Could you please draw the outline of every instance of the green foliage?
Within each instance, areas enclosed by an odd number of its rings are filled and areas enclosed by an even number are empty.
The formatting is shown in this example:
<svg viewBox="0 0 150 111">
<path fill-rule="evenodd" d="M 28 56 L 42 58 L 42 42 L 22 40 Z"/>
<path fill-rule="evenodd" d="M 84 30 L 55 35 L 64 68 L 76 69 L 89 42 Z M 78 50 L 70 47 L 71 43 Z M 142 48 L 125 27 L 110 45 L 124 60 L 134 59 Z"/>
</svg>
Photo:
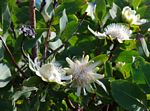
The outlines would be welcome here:
<svg viewBox="0 0 150 111">
<path fill-rule="evenodd" d="M 0 0 L 0 108 L 4 111 L 84 111 L 138 111 L 150 111 L 150 54 L 149 56 L 150 40 L 150 15 L 149 0 Z M 127 6 L 129 6 L 133 12 L 128 12 L 124 16 L 122 10 Z M 115 23 L 115 27 L 112 29 L 107 27 L 110 26 Z M 120 26 L 124 25 L 125 29 L 122 31 Z M 31 6 L 31 2 L 35 2 L 36 5 Z M 128 39 L 128 35 L 132 30 L 132 34 Z M 93 31 L 89 30 L 88 27 L 89 26 Z M 145 18 L 147 23 L 143 22 Z"/>
<path fill-rule="evenodd" d="M 7 68 L 9 67 L 1 63 L 0 66 L 0 73 L 1 71 L 0 80 L 0 86 L 1 88 L 6 86 L 9 82 L 11 77 L 11 73 L 9 68 Z"/>
<path fill-rule="evenodd" d="M 141 91 L 137 85 L 131 83 L 124 80 L 115 80 L 117 81 L 112 81 L 111 84 L 112 90 L 112 94 L 116 102 L 126 109 L 130 111 L 139 110 L 141 111 L 146 109 L 146 97 L 143 91 Z"/>
<path fill-rule="evenodd" d="M 101 23 L 104 18 L 104 17 L 106 14 L 106 4 L 105 0 L 98 0 L 96 4 L 96 15 L 100 22 Z"/>
</svg>

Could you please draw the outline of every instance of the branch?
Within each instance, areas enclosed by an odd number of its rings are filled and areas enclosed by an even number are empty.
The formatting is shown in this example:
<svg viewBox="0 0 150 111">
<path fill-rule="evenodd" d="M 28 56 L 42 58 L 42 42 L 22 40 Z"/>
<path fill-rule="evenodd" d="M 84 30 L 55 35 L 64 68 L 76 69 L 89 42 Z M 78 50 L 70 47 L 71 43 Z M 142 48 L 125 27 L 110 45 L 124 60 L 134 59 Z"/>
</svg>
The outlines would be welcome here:
<svg viewBox="0 0 150 111">
<path fill-rule="evenodd" d="M 50 26 L 53 19 L 53 16 L 50 21 L 49 19 L 48 23 L 47 21 L 47 26 L 48 30 L 47 31 L 47 35 L 45 39 L 45 43 L 44 46 L 45 44 L 44 49 L 44 55 L 43 53 L 44 63 L 47 57 L 48 45 L 49 41 L 48 43 L 49 38 L 51 35 L 51 33 Z"/>
<path fill-rule="evenodd" d="M 12 61 L 12 62 L 17 69 L 22 75 L 23 78 L 26 78 L 25 74 L 19 67 L 16 62 L 14 57 L 9 49 L 5 43 L 1 36 L 0 37 L 0 41 L 1 39 L 2 43 L 10 57 Z"/>
<path fill-rule="evenodd" d="M 29 6 L 30 12 L 29 10 L 30 14 L 30 23 L 33 29 L 37 28 L 36 27 L 36 17 L 35 10 L 36 12 L 35 7 L 35 0 L 29 0 Z M 37 56 L 38 45 L 36 42 L 35 45 L 32 49 L 32 59 L 35 59 Z"/>
</svg>

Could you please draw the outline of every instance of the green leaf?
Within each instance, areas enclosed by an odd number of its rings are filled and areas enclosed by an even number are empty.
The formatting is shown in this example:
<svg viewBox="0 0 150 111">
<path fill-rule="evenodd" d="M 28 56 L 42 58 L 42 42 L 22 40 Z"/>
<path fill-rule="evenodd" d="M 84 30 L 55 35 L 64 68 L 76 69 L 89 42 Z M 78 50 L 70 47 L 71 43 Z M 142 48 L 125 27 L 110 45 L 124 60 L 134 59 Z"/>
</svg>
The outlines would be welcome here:
<svg viewBox="0 0 150 111">
<path fill-rule="evenodd" d="M 105 73 L 106 77 L 112 77 L 113 70 L 112 69 L 112 64 L 108 62 L 106 62 L 104 66 L 105 68 Z"/>
<path fill-rule="evenodd" d="M 82 0 L 64 0 L 62 7 L 63 8 L 65 8 L 68 13 L 72 13 L 73 14 L 79 10 L 84 4 L 84 1 Z"/>
<path fill-rule="evenodd" d="M 75 45 L 78 40 L 78 37 L 77 36 L 73 36 L 69 41 L 69 42 L 73 47 Z"/>
<path fill-rule="evenodd" d="M 120 62 L 118 61 L 123 62 L 132 63 L 133 56 L 134 57 L 135 57 L 139 56 L 138 52 L 137 52 L 133 50 L 129 51 L 122 51 L 122 52 L 118 54 L 118 56 L 116 60 L 116 62 Z"/>
<path fill-rule="evenodd" d="M 20 91 L 15 92 L 13 96 L 12 97 L 12 98 L 14 102 L 20 98 L 21 96 L 25 96 L 27 99 L 30 95 L 32 90 L 33 91 L 37 91 L 38 89 L 35 87 L 27 87 L 23 86 L 22 90 Z"/>
<path fill-rule="evenodd" d="M 5 11 L 4 12 L 3 14 L 2 12 L 2 19 L 3 33 L 5 33 L 7 31 L 10 25 L 11 21 L 10 16 L 10 12 L 8 6 L 7 6 Z"/>
<path fill-rule="evenodd" d="M 61 38 L 64 40 L 65 39 L 66 40 L 69 36 L 70 38 L 70 35 L 74 32 L 75 28 L 77 25 L 77 21 L 71 21 L 70 23 L 69 21 L 63 33 L 62 34 Z"/>
<path fill-rule="evenodd" d="M 143 62 L 144 64 L 144 59 L 140 57 L 138 57 L 138 59 L 137 57 L 132 65 L 131 71 L 133 79 L 133 81 L 137 83 L 138 84 L 145 84 L 146 83 L 145 80 L 144 74 L 142 70 L 142 66 L 144 65 Z"/>
<path fill-rule="evenodd" d="M 132 0 L 132 3 L 131 4 L 135 10 L 139 8 L 138 7 L 140 4 L 142 0 Z"/>
<path fill-rule="evenodd" d="M 101 54 L 91 59 L 94 60 L 95 62 L 99 61 L 100 63 L 104 63 L 108 60 L 108 56 L 105 54 Z"/>
<path fill-rule="evenodd" d="M 136 80 L 141 82 L 144 83 L 144 81 L 143 79 L 145 79 L 145 80 L 150 88 L 150 77 L 149 79 L 150 75 L 150 69 L 149 71 L 150 67 L 150 63 L 149 63 L 144 60 L 145 59 L 141 57 L 137 57 L 135 60 L 135 62 L 133 64 L 132 72 L 134 76 L 133 76 L 135 80 L 136 78 Z"/>
<path fill-rule="evenodd" d="M 122 43 L 121 45 L 121 49 L 128 51 L 135 49 L 136 49 L 136 40 L 125 40 L 123 45 Z"/>
<path fill-rule="evenodd" d="M 0 62 L 2 60 L 4 55 L 4 51 L 2 43 L 2 41 L 0 41 Z"/>
<path fill-rule="evenodd" d="M 110 6 L 112 6 L 114 1 L 115 0 L 106 0 Z"/>
<path fill-rule="evenodd" d="M 68 21 L 67 15 L 66 14 L 66 10 L 64 8 L 63 13 L 63 14 L 61 18 L 60 19 L 60 23 L 59 21 L 60 27 L 60 35 L 64 30 Z"/>
<path fill-rule="evenodd" d="M 41 81 L 41 79 L 37 76 L 33 76 L 23 81 L 23 85 L 29 87 L 31 87 L 38 86 Z"/>
<path fill-rule="evenodd" d="M 101 23 L 103 19 L 106 14 L 106 4 L 105 0 L 98 0 L 96 4 L 96 16 L 100 21 Z"/>
<path fill-rule="evenodd" d="M 131 75 L 131 63 L 125 63 L 121 68 L 120 66 L 120 71 L 125 79 L 129 78 Z"/>
<path fill-rule="evenodd" d="M 29 11 L 26 10 L 30 10 L 29 9 L 28 5 L 30 4 L 26 3 L 23 5 L 22 3 L 21 7 L 18 7 L 16 4 L 15 8 L 14 6 L 12 11 L 11 14 L 11 18 L 14 24 L 17 25 L 18 25 L 18 23 L 22 24 L 26 24 L 27 21 L 28 23 L 29 17 Z"/>
<path fill-rule="evenodd" d="M 3 64 L 0 64 L 0 74 L 1 72 L 0 77 L 0 88 L 4 87 L 10 82 L 11 74 L 10 69 L 8 68 L 9 67 Z"/>
<path fill-rule="evenodd" d="M 142 68 L 142 72 L 144 73 L 145 79 L 149 87 L 150 87 L 150 63 L 146 62 L 145 62 L 144 66 L 141 62 Z"/>
<path fill-rule="evenodd" d="M 131 83 L 124 80 L 115 80 L 117 81 L 112 81 L 111 83 L 112 91 L 112 95 L 115 100 L 119 105 L 123 107 L 127 110 L 132 111 L 143 111 L 147 109 L 146 106 L 146 96 L 142 90 L 140 89 L 139 88 L 136 84 Z"/>
<path fill-rule="evenodd" d="M 0 0 L 0 22 L 2 22 L 4 10 L 5 12 L 7 5 L 7 0 Z"/>
</svg>

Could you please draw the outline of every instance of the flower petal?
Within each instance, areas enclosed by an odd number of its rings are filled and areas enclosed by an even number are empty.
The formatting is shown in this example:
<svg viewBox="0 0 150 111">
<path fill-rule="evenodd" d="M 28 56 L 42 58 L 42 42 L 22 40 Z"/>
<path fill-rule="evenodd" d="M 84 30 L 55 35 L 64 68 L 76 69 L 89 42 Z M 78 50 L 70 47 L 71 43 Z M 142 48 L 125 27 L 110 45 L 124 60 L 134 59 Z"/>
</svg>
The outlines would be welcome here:
<svg viewBox="0 0 150 111">
<path fill-rule="evenodd" d="M 80 96 L 81 92 L 81 86 L 78 86 L 77 89 L 77 96 Z"/>
<path fill-rule="evenodd" d="M 61 80 L 71 80 L 72 79 L 72 75 L 67 76 L 63 75 L 62 77 L 61 75 Z"/>
<path fill-rule="evenodd" d="M 96 83 L 102 87 L 105 91 L 107 94 L 108 92 L 106 88 L 102 82 L 98 80 L 96 80 Z"/>
<path fill-rule="evenodd" d="M 88 28 L 91 33 L 96 36 L 100 38 L 102 38 L 106 37 L 106 34 L 104 33 L 96 32 L 92 30 L 89 26 L 88 24 Z"/>
<path fill-rule="evenodd" d="M 94 89 L 91 84 L 89 84 L 85 86 L 86 90 L 89 92 L 93 93 L 94 91 Z"/>
<path fill-rule="evenodd" d="M 100 79 L 104 78 L 104 75 L 99 74 L 95 73 L 93 75 L 96 79 Z"/>
<path fill-rule="evenodd" d="M 75 63 L 71 60 L 71 59 L 67 57 L 66 60 L 70 66 L 71 65 Z"/>
<path fill-rule="evenodd" d="M 85 88 L 83 88 L 84 95 L 87 95 Z"/>
<path fill-rule="evenodd" d="M 89 60 L 89 55 L 86 55 L 84 58 L 84 60 L 87 64 Z"/>
</svg>

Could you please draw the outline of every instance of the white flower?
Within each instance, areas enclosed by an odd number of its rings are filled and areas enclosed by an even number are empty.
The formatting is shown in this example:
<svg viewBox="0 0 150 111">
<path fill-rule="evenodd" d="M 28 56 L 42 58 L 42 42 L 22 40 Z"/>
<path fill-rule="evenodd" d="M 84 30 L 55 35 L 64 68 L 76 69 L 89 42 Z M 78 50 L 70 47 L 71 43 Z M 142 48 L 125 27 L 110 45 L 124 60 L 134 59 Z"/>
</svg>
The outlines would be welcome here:
<svg viewBox="0 0 150 111">
<path fill-rule="evenodd" d="M 93 21 L 95 18 L 95 14 L 94 16 L 96 4 L 91 2 L 88 2 L 88 6 L 85 12 L 87 12 L 87 15 L 91 17 Z"/>
<path fill-rule="evenodd" d="M 72 75 L 72 80 L 73 78 L 72 85 L 73 86 L 77 87 L 77 96 L 80 96 L 81 90 L 83 88 L 84 95 L 86 95 L 86 89 L 89 92 L 93 92 L 94 90 L 94 89 L 91 83 L 95 83 L 94 82 L 103 87 L 106 92 L 108 91 L 106 89 L 102 82 L 99 81 L 100 78 L 101 80 L 104 76 L 99 74 L 95 72 L 95 67 L 99 64 L 97 63 L 90 64 L 92 63 L 89 61 L 89 57 L 88 55 L 86 56 L 84 58 L 84 56 L 80 59 L 82 60 L 77 60 L 73 61 L 67 57 L 66 60 L 68 63 L 70 67 L 71 68 L 65 68 L 68 74 Z"/>
<path fill-rule="evenodd" d="M 46 82 L 55 82 L 59 84 L 63 84 L 64 82 L 61 81 L 64 80 L 71 80 L 72 78 L 72 76 L 67 76 L 66 77 L 65 72 L 61 67 L 54 63 L 50 63 L 42 65 L 42 67 L 39 66 L 36 58 L 34 62 L 30 59 L 29 55 L 28 57 L 29 61 L 29 68 L 36 73 L 37 76 L 41 77 L 42 80 Z"/>
<path fill-rule="evenodd" d="M 118 41 L 118 42 L 122 43 L 123 40 L 130 40 L 130 37 L 132 33 L 132 31 L 128 29 L 129 28 L 124 25 L 120 24 L 113 23 L 109 25 L 105 28 L 104 29 L 104 33 L 96 32 L 94 32 L 89 26 L 88 28 L 94 35 L 100 38 L 104 38 L 104 37 L 108 36 L 112 39 L 117 39 Z"/>
<path fill-rule="evenodd" d="M 148 28 L 148 32 L 150 32 L 150 28 Z"/>
<path fill-rule="evenodd" d="M 122 16 L 126 21 L 132 25 L 141 25 L 147 22 L 147 20 L 145 19 L 140 19 L 140 15 L 138 13 L 136 16 L 136 11 L 131 9 L 129 6 L 127 6 L 123 8 L 122 12 Z"/>
</svg>

